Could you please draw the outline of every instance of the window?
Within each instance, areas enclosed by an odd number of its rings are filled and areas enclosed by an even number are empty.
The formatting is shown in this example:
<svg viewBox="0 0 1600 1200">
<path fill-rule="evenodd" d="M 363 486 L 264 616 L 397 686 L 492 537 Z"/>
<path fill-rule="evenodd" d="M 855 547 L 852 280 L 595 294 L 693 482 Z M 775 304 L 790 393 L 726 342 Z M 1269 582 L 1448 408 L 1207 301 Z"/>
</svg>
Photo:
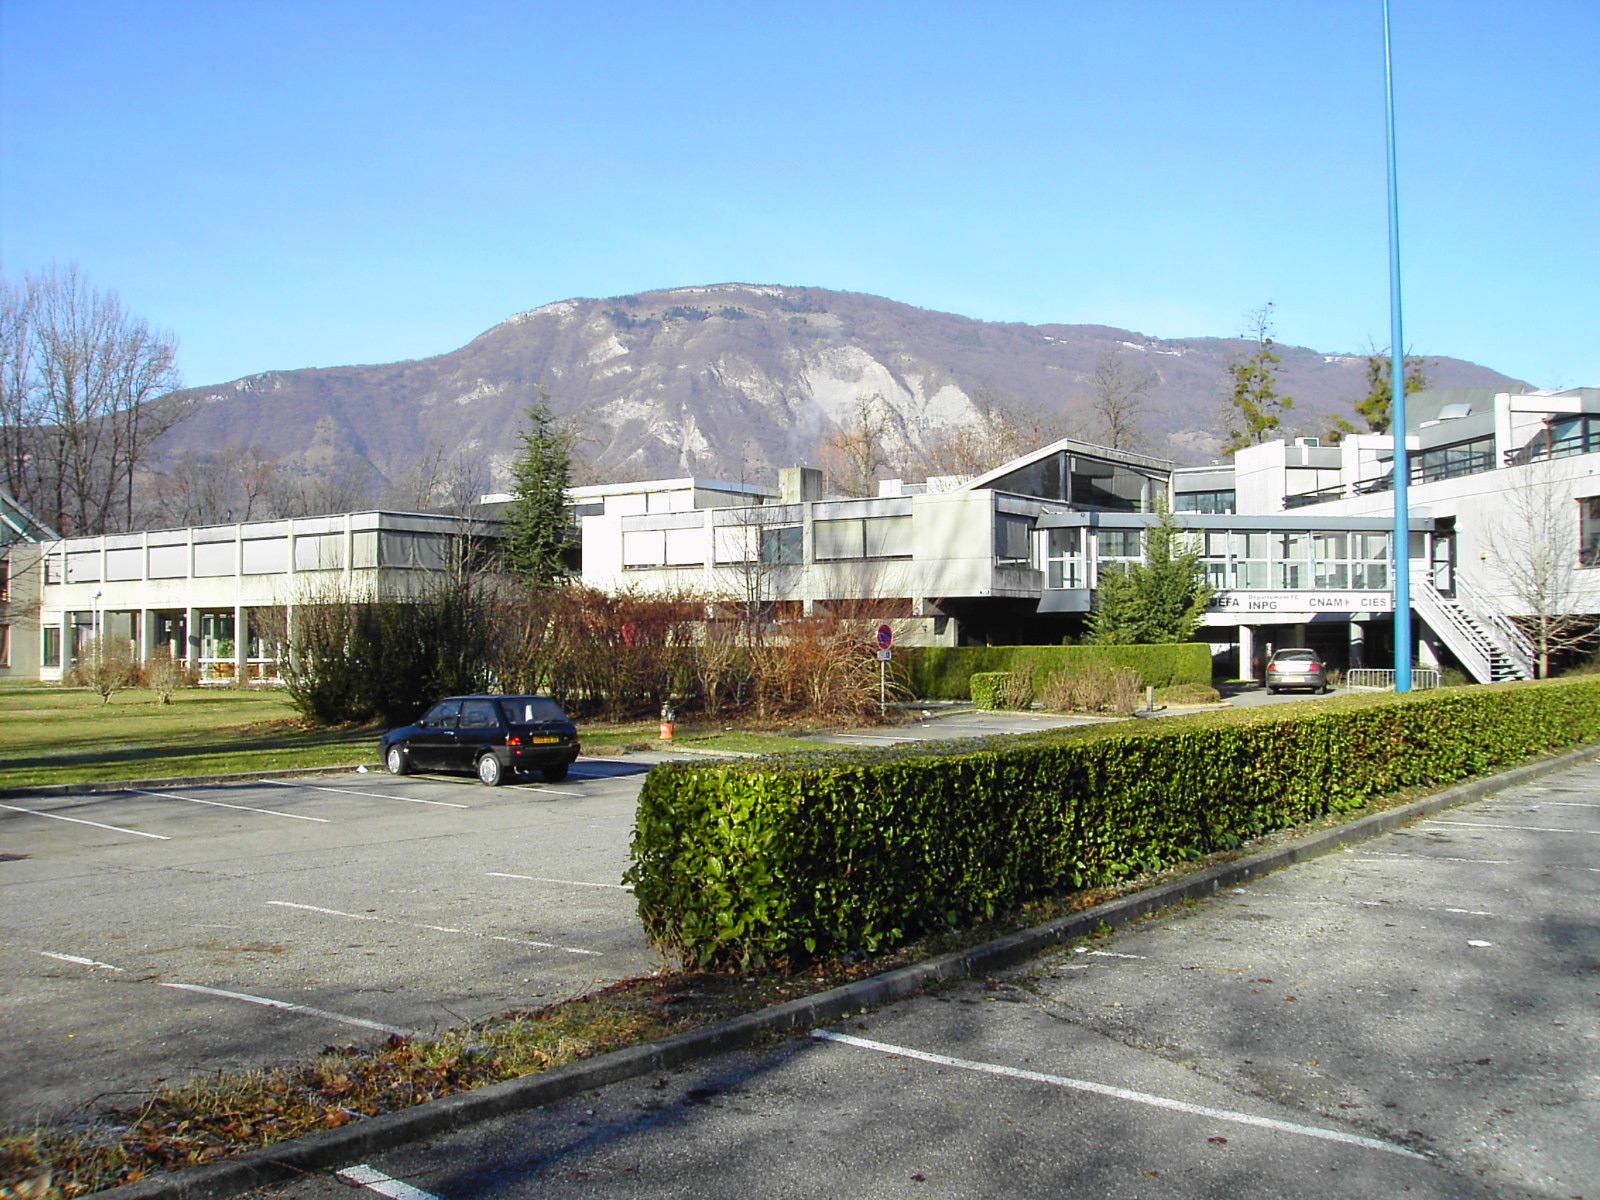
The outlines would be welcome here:
<svg viewBox="0 0 1600 1200">
<path fill-rule="evenodd" d="M 1101 529 L 1096 534 L 1096 542 L 1099 558 L 1137 558 L 1142 554 L 1141 531 L 1134 529 Z"/>
<path fill-rule="evenodd" d="M 1058 528 L 1047 530 L 1046 557 L 1047 587 L 1057 589 L 1080 589 L 1087 586 L 1084 567 L 1082 530 L 1075 528 Z"/>
<path fill-rule="evenodd" d="M 775 565 L 797 565 L 803 562 L 803 529 L 800 525 L 788 526 L 764 527 L 761 531 L 760 556 L 762 562 Z"/>
<path fill-rule="evenodd" d="M 911 534 L 912 517 L 907 516 L 865 518 L 864 523 L 864 539 L 865 557 L 872 558 L 910 557 L 912 553 Z"/>
<path fill-rule="evenodd" d="M 558 721 L 565 720 L 565 714 L 553 700 L 537 697 L 522 697 L 499 701 L 508 723 L 523 725 L 547 721 Z"/>
<path fill-rule="evenodd" d="M 62 642 L 60 626 L 47 626 L 42 629 L 43 638 L 42 643 L 42 666 L 52 668 L 59 668 L 61 664 L 61 650 Z"/>
<path fill-rule="evenodd" d="M 1579 557 L 1580 565 L 1587 567 L 1600 566 L 1600 497 L 1578 499 L 1580 519 L 1580 538 Z"/>
<path fill-rule="evenodd" d="M 273 574 L 286 572 L 288 564 L 288 539 L 284 537 L 267 539 L 249 539 L 242 542 L 242 574 Z"/>
<path fill-rule="evenodd" d="M 189 548 L 187 544 L 151 545 L 148 550 L 148 577 L 152 579 L 179 578 L 187 576 L 188 568 Z"/>
<path fill-rule="evenodd" d="M 1031 561 L 1030 547 L 1032 523 L 1027 517 L 997 513 L 995 525 L 995 557 L 1001 564 L 1026 565 Z"/>
<path fill-rule="evenodd" d="M 378 533 L 374 530 L 355 532 L 352 536 L 352 567 L 357 569 L 378 567 Z"/>
<path fill-rule="evenodd" d="M 66 557 L 66 583 L 88 582 L 97 582 L 101 580 L 100 551 L 89 551 L 69 552 Z"/>
<path fill-rule="evenodd" d="M 339 533 L 297 535 L 294 541 L 294 567 L 296 571 L 341 570 L 344 562 L 344 535 Z"/>
<path fill-rule="evenodd" d="M 105 577 L 109 581 L 142 579 L 144 552 L 138 547 L 107 549 L 105 557 Z"/>
<path fill-rule="evenodd" d="M 623 532 L 623 565 L 625 569 L 635 569 L 665 565 L 665 539 L 663 530 L 633 530 Z"/>
<path fill-rule="evenodd" d="M 1294 590 L 1308 587 L 1311 580 L 1311 567 L 1310 558 L 1311 538 L 1306 532 L 1293 532 L 1278 535 L 1274 549 L 1274 586 L 1281 589 Z"/>
<path fill-rule="evenodd" d="M 499 722 L 493 701 L 485 700 L 468 700 L 463 703 L 459 725 L 460 729 L 498 729 Z"/>
<path fill-rule="evenodd" d="M 815 546 L 815 555 L 818 560 L 846 559 L 864 557 L 864 528 L 861 519 L 816 521 L 814 526 Z"/>
<path fill-rule="evenodd" d="M 0 601 L 8 600 L 10 596 L 10 562 L 9 557 L 0 557 Z"/>
<path fill-rule="evenodd" d="M 379 565 L 384 567 L 431 570 L 444 570 L 448 560 L 448 536 L 424 533 L 383 531 L 379 536 Z"/>
<path fill-rule="evenodd" d="M 49 584 L 59 584 L 65 581 L 65 569 L 63 556 L 59 554 L 48 555 L 45 561 L 45 568 L 44 583 Z"/>
<path fill-rule="evenodd" d="M 1353 558 L 1351 566 L 1351 587 L 1360 590 L 1387 590 L 1389 586 L 1390 535 L 1386 533 L 1361 533 L 1351 535 Z"/>
<path fill-rule="evenodd" d="M 1236 491 L 1224 490 L 1178 493 L 1175 497 L 1174 511 L 1208 514 L 1233 514 L 1236 510 Z"/>
<path fill-rule="evenodd" d="M 8 667 L 12 664 L 10 658 L 11 636 L 11 626 L 7 624 L 0 624 L 0 667 Z"/>
<path fill-rule="evenodd" d="M 703 525 L 689 528 L 665 530 L 665 562 L 671 566 L 698 566 L 705 562 L 706 535 Z"/>
<path fill-rule="evenodd" d="M 197 577 L 216 577 L 234 575 L 237 571 L 236 541 L 225 541 L 196 543 L 193 549 L 194 565 L 193 574 Z"/>
</svg>

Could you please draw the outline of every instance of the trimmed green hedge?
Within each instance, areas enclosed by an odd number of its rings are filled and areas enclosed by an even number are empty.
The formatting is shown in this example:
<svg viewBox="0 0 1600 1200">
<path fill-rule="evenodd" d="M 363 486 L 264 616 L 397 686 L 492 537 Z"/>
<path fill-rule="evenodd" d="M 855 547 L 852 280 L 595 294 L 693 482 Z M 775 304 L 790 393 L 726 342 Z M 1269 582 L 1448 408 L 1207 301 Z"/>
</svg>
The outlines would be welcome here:
<svg viewBox="0 0 1600 1200">
<path fill-rule="evenodd" d="M 917 699 L 957 700 L 972 698 L 970 679 L 976 673 L 1021 671 L 1031 666 L 1036 687 L 1048 676 L 1062 670 L 1082 670 L 1091 663 L 1101 663 L 1110 668 L 1131 668 L 1139 673 L 1142 686 L 1164 687 L 1182 683 L 1209 685 L 1213 676 L 1210 649 L 1206 643 L 1179 643 L 1162 645 L 1082 646 L 914 647 L 895 650 L 900 680 Z"/>
<path fill-rule="evenodd" d="M 976 707 L 987 710 L 1024 709 L 1031 705 L 1034 696 L 1029 676 L 1025 674 L 1008 672 L 976 672 L 970 678 L 971 699 Z"/>
<path fill-rule="evenodd" d="M 921 743 L 884 750 L 729 763 L 669 764 L 653 767 L 642 789 L 627 881 L 634 887 L 644 927 L 652 944 L 692 965 L 792 964 L 816 955 L 876 950 L 930 930 L 1013 909 L 1029 897 L 1113 880 L 1238 843 L 1243 839 L 1362 805 L 1367 798 L 1409 786 L 1442 784 L 1600 737 L 1600 678 L 1587 678 L 1393 695 L 1346 696 L 1329 701 L 984 741 L 936 751 Z"/>
</svg>

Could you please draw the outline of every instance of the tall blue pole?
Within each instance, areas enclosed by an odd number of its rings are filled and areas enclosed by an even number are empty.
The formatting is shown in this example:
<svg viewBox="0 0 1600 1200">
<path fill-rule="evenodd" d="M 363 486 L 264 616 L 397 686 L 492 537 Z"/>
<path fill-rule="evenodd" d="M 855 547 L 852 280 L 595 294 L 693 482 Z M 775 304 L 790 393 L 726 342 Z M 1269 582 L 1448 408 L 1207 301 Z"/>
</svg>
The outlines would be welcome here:
<svg viewBox="0 0 1600 1200">
<path fill-rule="evenodd" d="M 1391 32 L 1389 0 L 1383 0 L 1387 133 L 1387 159 L 1391 329 L 1391 432 L 1393 437 L 1394 563 L 1394 667 L 1396 692 L 1411 690 L 1412 635 L 1409 549 L 1410 537 L 1408 499 L 1409 483 L 1400 272 L 1397 166 Z"/>
</svg>

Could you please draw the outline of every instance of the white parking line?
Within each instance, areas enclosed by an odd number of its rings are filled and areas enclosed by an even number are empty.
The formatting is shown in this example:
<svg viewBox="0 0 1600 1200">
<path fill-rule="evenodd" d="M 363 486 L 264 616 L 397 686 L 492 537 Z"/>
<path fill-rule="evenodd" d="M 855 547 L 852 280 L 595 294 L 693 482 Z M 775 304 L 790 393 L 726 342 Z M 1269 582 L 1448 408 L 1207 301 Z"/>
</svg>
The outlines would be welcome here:
<svg viewBox="0 0 1600 1200">
<path fill-rule="evenodd" d="M 97 969 L 103 969 L 118 972 L 123 972 L 124 968 L 84 957 L 45 951 L 39 951 L 42 956 L 62 961 Z"/>
<path fill-rule="evenodd" d="M 157 840 L 171 840 L 170 837 L 102 823 L 4 804 L 0 804 L 0 809 L 90 826 L 111 831 Z"/>
<path fill-rule="evenodd" d="M 1428 824 L 1440 824 L 1463 827 L 1558 833 L 1563 834 L 1579 833 L 1584 834 L 1598 834 L 1600 830 L 1593 830 L 1541 827 L 1435 819 Z"/>
<path fill-rule="evenodd" d="M 558 950 L 567 953 L 588 956 L 603 956 L 601 952 L 580 948 L 569 947 L 543 941 L 520 939 L 497 935 L 487 935 L 464 929 L 398 920 L 371 914 L 359 914 L 304 904 L 280 901 L 266 901 L 269 906 L 281 907 L 360 921 L 368 921 L 445 933 L 457 934 L 487 940 L 491 940 L 544 949 Z"/>
<path fill-rule="evenodd" d="M 538 793 L 574 797 L 582 797 L 582 793 L 560 790 L 540 785 L 530 785 L 510 784 L 505 786 L 506 790 L 523 790 Z"/>
<path fill-rule="evenodd" d="M 276 810 L 227 803 L 218 801 L 201 799 L 178 795 L 174 793 L 130 788 L 129 793 L 182 801 L 195 804 L 252 812 L 320 823 L 330 823 L 327 819 L 287 813 Z"/>
<path fill-rule="evenodd" d="M 338 1171 L 337 1176 L 350 1182 L 369 1189 L 392 1200 L 441 1200 L 437 1196 L 395 1179 L 366 1165 L 362 1164 Z"/>
<path fill-rule="evenodd" d="M 284 787 L 340 793 L 400 802 L 464 809 L 469 805 L 417 798 L 328 786 L 303 784 L 276 780 L 261 780 L 258 782 Z"/>
<path fill-rule="evenodd" d="M 610 883 L 581 881 L 498 872 L 487 872 L 487 876 L 492 877 L 542 882 L 570 886 L 611 889 L 633 892 L 633 888 L 627 885 Z"/>
<path fill-rule="evenodd" d="M 812 1032 L 814 1037 L 895 1056 L 966 1070 L 1045 1084 L 1142 1104 L 1147 1106 L 1386 1152 L 1410 1158 L 1427 1160 L 1425 1156 L 1399 1145 L 1357 1135 L 1205 1106 L 1104 1084 L 936 1054 L 819 1029 Z"/>
<path fill-rule="evenodd" d="M 337 1022 L 380 1032 L 416 1038 L 427 1036 L 418 1031 L 401 1028 L 299 1004 L 199 985 L 178 983 L 159 983 L 162 987 L 246 1002 L 271 1008 L 308 1014 Z"/>
<path fill-rule="evenodd" d="M 1488 865 L 1515 865 L 1515 860 L 1466 858 L 1424 854 L 1371 851 L 1357 852 L 1353 850 L 1349 852 L 1358 857 L 1375 858 L 1395 858 L 1411 860 L 1421 860 Z"/>
</svg>

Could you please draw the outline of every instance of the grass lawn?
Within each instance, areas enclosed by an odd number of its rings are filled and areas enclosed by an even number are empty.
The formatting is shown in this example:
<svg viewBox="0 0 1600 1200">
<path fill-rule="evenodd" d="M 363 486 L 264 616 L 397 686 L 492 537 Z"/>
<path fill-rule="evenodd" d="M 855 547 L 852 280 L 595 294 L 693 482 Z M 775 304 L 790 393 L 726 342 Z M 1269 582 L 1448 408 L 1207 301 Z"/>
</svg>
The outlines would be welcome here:
<svg viewBox="0 0 1600 1200">
<path fill-rule="evenodd" d="M 174 693 L 170 705 L 161 705 L 154 693 L 140 690 L 117 691 L 106 704 L 92 691 L 34 686 L 0 686 L 0 788 L 350 765 L 376 763 L 377 727 L 331 730 L 304 728 L 282 691 L 191 687 Z M 782 734 L 679 721 L 673 744 L 688 749 L 765 754 L 817 749 L 816 743 Z M 616 724 L 580 722 L 580 735 L 587 754 L 602 754 L 661 747 L 657 721 Z"/>
<path fill-rule="evenodd" d="M 161 705 L 153 692 L 132 690 L 114 693 L 108 704 L 86 689 L 0 688 L 0 788 L 369 763 L 376 761 L 376 729 L 304 730 L 282 692 L 226 689 L 188 689 L 173 693 L 171 705 Z"/>
</svg>

